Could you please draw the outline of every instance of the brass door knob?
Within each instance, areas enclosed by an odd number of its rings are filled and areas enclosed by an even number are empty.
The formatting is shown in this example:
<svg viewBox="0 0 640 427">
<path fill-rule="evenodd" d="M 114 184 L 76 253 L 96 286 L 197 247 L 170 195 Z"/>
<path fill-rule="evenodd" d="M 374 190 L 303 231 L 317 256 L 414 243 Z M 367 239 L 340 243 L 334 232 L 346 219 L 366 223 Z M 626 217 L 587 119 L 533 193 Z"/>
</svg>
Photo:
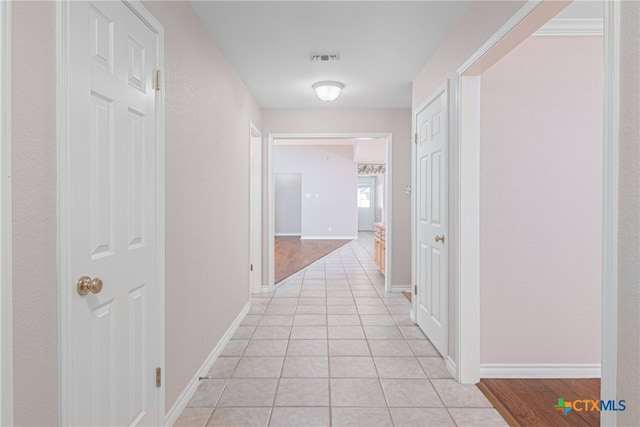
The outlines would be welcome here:
<svg viewBox="0 0 640 427">
<path fill-rule="evenodd" d="M 96 278 L 92 279 L 88 276 L 82 276 L 77 282 L 77 290 L 78 294 L 83 296 L 86 295 L 90 292 L 94 294 L 98 293 L 102 290 L 103 286 L 103 282 L 100 278 Z"/>
<path fill-rule="evenodd" d="M 444 235 L 439 235 L 441 236 L 435 236 L 435 242 L 442 242 L 444 245 L 445 239 Z"/>
</svg>

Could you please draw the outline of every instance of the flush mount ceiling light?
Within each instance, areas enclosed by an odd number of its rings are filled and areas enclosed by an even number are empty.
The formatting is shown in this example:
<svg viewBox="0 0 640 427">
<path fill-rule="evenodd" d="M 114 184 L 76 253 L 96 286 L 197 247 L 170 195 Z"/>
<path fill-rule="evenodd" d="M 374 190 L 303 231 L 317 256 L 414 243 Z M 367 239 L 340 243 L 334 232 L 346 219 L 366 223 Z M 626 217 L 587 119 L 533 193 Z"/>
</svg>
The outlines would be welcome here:
<svg viewBox="0 0 640 427">
<path fill-rule="evenodd" d="M 340 95 L 341 91 L 344 87 L 344 84 L 334 81 L 321 81 L 323 82 L 318 82 L 312 85 L 313 89 L 315 90 L 318 97 L 325 102 L 329 102 L 334 100 Z"/>
</svg>

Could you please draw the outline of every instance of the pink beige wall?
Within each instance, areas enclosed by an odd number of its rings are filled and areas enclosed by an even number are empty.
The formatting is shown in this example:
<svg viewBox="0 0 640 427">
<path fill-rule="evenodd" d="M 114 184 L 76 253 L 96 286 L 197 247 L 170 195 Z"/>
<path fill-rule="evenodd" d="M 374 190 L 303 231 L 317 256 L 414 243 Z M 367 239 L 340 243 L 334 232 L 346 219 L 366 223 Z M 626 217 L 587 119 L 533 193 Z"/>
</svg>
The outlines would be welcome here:
<svg viewBox="0 0 640 427">
<path fill-rule="evenodd" d="M 260 127 L 260 109 L 228 61 L 203 27 L 188 2 L 144 2 L 146 6 L 165 28 L 166 82 L 166 410 L 170 409 L 182 391 L 248 301 L 249 287 L 249 232 L 249 121 Z"/>
<path fill-rule="evenodd" d="M 529 37 L 481 76 L 480 215 L 480 275 L 481 281 L 480 364 L 596 364 L 600 363 L 602 190 L 603 37 Z"/>
<path fill-rule="evenodd" d="M 421 104 L 443 83 L 454 76 L 457 69 L 469 58 L 524 5 L 526 1 L 473 1 L 466 12 L 453 27 L 439 46 L 413 80 L 412 103 L 414 110 Z M 458 315 L 456 302 L 456 290 L 454 285 L 457 281 L 457 269 L 450 257 L 449 281 L 450 285 L 449 294 L 449 325 L 456 324 Z M 458 359 L 457 335 L 450 333 L 448 339 L 449 356 L 455 363 Z M 450 217 L 455 210 L 450 207 Z M 455 236 L 451 235 L 450 242 L 455 240 Z M 450 198 L 450 206 L 454 202 Z M 453 223 L 452 216 L 449 223 Z M 454 250 L 451 243 L 450 250 Z"/>
<path fill-rule="evenodd" d="M 56 425 L 58 420 L 58 358 L 57 314 L 56 165 L 56 97 L 55 56 L 55 2 L 12 2 L 12 155 L 13 311 L 14 425 Z"/>
<path fill-rule="evenodd" d="M 302 238 L 327 238 L 346 239 L 357 238 L 358 231 L 356 198 L 357 178 L 357 167 L 352 158 L 352 147 L 347 145 L 337 146 L 320 145 L 310 146 L 299 146 L 282 145 L 274 147 L 274 173 L 298 173 L 302 174 L 301 227 Z M 310 194 L 312 198 L 306 198 L 305 194 Z M 280 222 L 276 219 L 276 225 Z"/>
<path fill-rule="evenodd" d="M 391 205 L 393 234 L 391 243 L 393 247 L 391 285 L 395 288 L 409 288 L 411 283 L 410 195 L 405 193 L 405 186 L 410 185 L 411 139 L 411 114 L 409 109 L 265 109 L 262 113 L 262 132 L 265 138 L 271 133 L 290 133 L 303 134 L 336 133 L 340 134 L 393 133 L 392 154 L 392 185 L 393 199 Z M 267 254 L 267 239 L 265 233 L 264 240 L 263 255 Z M 265 268 L 263 280 L 267 280 L 269 268 Z M 266 214 L 263 224 L 266 233 L 268 221 Z M 265 148 L 262 153 L 268 153 Z M 266 194 L 267 188 L 263 188 Z"/>
<path fill-rule="evenodd" d="M 447 79 L 452 77 L 453 73 L 475 52 L 510 18 L 527 2 L 524 1 L 473 1 L 463 16 L 453 27 L 438 48 L 429 58 L 425 65 L 413 79 L 412 104 L 415 109 L 440 85 Z"/>
</svg>

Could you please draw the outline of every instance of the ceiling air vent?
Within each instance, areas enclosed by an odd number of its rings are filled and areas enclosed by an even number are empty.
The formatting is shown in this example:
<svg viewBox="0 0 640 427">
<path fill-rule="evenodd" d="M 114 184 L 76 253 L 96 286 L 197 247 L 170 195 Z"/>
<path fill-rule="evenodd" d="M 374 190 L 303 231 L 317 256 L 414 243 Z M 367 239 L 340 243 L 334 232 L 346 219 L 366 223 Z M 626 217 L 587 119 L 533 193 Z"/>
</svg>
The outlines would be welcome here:
<svg viewBox="0 0 640 427">
<path fill-rule="evenodd" d="M 314 54 L 312 55 L 311 56 L 311 61 L 314 62 L 328 62 L 339 61 L 340 59 L 340 55 L 338 54 Z"/>
</svg>

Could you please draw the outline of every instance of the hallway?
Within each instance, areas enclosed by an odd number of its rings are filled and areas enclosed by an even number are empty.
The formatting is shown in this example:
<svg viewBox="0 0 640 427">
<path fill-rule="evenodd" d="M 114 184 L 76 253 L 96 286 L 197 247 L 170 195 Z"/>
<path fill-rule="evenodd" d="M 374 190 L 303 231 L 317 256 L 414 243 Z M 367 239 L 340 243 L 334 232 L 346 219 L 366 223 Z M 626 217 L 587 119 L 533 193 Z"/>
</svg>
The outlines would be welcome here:
<svg viewBox="0 0 640 427">
<path fill-rule="evenodd" d="M 175 425 L 180 426 L 424 426 L 507 425 L 475 385 L 458 385 L 449 375 L 438 352 L 409 318 L 410 304 L 401 293 L 385 293 L 384 278 L 373 263 L 370 232 L 360 237 L 290 277 L 271 294 L 255 294 L 252 298 L 251 310 L 204 380 Z"/>
</svg>

